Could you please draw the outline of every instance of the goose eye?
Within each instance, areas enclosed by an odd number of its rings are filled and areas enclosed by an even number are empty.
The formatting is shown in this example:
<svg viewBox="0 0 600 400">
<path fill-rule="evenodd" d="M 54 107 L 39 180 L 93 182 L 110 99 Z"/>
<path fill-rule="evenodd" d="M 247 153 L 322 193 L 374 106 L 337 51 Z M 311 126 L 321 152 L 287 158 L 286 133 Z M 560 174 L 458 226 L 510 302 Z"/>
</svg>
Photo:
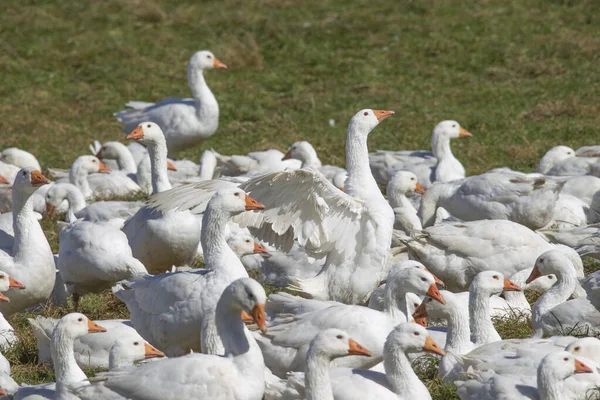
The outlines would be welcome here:
<svg viewBox="0 0 600 400">
<path fill-rule="evenodd" d="M 207 58 L 210 59 L 213 57 L 211 55 L 207 55 Z"/>
<path fill-rule="evenodd" d="M 553 276 L 548 276 L 547 279 L 552 280 L 553 278 Z"/>
<path fill-rule="evenodd" d="M 569 359 L 570 358 L 566 357 L 562 360 L 567 361 L 569 361 Z"/>
<path fill-rule="evenodd" d="M 250 243 L 250 240 L 246 240 L 246 243 Z"/>
<path fill-rule="evenodd" d="M 343 340 L 343 336 L 341 335 L 337 335 L 336 338 L 341 340 L 342 338 Z"/>
<path fill-rule="evenodd" d="M 427 279 L 423 277 L 422 276 L 421 281 L 426 282 L 427 280 Z"/>
<path fill-rule="evenodd" d="M 239 197 L 239 193 L 237 192 L 233 194 L 235 195 L 233 196 L 235 196 Z"/>
<path fill-rule="evenodd" d="M 0 279 L 4 279 L 4 278 L 3 274 L 1 277 L 0 275 Z"/>
<path fill-rule="evenodd" d="M 411 177 L 411 181 L 414 181 L 416 179 L 413 177 Z"/>
<path fill-rule="evenodd" d="M 134 342 L 134 345 L 137 346 L 139 345 L 139 342 Z"/>
<path fill-rule="evenodd" d="M 419 307 L 419 304 L 415 303 L 414 302 L 414 306 L 415 308 Z"/>
<path fill-rule="evenodd" d="M 364 116 L 368 116 L 368 112 L 364 112 Z"/>
<path fill-rule="evenodd" d="M 495 280 L 499 280 L 499 276 L 498 275 L 494 275 L 493 277 Z"/>
<path fill-rule="evenodd" d="M 544 261 L 544 259 L 542 258 L 539 260 L 542 264 Z"/>
<path fill-rule="evenodd" d="M 452 127 L 455 128 L 456 126 L 456 124 L 453 124 Z"/>
<path fill-rule="evenodd" d="M 580 346 L 578 346 L 574 348 L 574 351 L 579 351 L 580 350 Z"/>
<path fill-rule="evenodd" d="M 78 317 L 78 322 L 82 322 L 83 320 L 84 319 L 80 317 L 79 319 Z"/>
<path fill-rule="evenodd" d="M 93 159 L 95 160 L 92 160 L 93 163 L 97 163 L 97 160 Z"/>
<path fill-rule="evenodd" d="M 23 171 L 22 175 L 25 176 L 27 175 L 26 171 Z"/>
<path fill-rule="evenodd" d="M 415 337 L 416 336 L 420 336 L 420 333 L 418 332 L 414 332 Z"/>
</svg>

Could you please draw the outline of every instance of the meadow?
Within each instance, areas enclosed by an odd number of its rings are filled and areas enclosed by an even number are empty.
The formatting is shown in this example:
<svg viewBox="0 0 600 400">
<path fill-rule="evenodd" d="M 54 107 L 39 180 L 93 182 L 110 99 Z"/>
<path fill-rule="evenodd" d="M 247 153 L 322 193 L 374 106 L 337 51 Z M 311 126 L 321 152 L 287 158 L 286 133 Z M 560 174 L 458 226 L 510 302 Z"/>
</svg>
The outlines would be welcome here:
<svg viewBox="0 0 600 400">
<path fill-rule="evenodd" d="M 370 149 L 429 149 L 431 130 L 440 120 L 454 119 L 471 132 L 474 137 L 453 142 L 453 150 L 471 175 L 502 166 L 531 172 L 547 149 L 560 144 L 575 148 L 596 143 L 600 116 L 600 2 L 593 0 L 489 0 L 471 1 L 299 0 L 215 1 L 131 0 L 82 1 L 5 0 L 0 18 L 0 147 L 17 146 L 36 154 L 43 167 L 67 168 L 78 155 L 85 154 L 91 141 L 124 140 L 119 123 L 111 116 L 129 100 L 157 101 L 166 97 L 189 97 L 185 65 L 196 50 L 209 49 L 230 68 L 207 73 L 207 81 L 219 101 L 221 112 L 219 129 L 211 139 L 180 154 L 197 162 L 202 151 L 211 147 L 223 154 L 240 154 L 271 148 L 285 149 L 296 140 L 310 140 L 325 163 L 343 165 L 346 129 L 349 118 L 362 108 L 395 110 L 396 114 L 380 125 L 369 137 Z M 44 382 L 54 379 L 50 367 L 36 365 L 35 343 L 25 319 L 36 313 L 22 313 L 10 318 L 23 341 L 7 354 L 18 382 Z M 91 318 L 127 318 L 126 307 L 106 293 L 85 298 L 80 308 Z M 442 385 L 429 364 L 421 368 L 436 399 L 457 398 L 451 386 Z M 528 334 L 526 322 L 496 321 L 504 337 L 522 337 Z M 53 249 L 57 251 L 56 219 L 46 219 L 42 223 Z M 72 310 L 46 306 L 41 314 L 57 317 Z"/>
</svg>

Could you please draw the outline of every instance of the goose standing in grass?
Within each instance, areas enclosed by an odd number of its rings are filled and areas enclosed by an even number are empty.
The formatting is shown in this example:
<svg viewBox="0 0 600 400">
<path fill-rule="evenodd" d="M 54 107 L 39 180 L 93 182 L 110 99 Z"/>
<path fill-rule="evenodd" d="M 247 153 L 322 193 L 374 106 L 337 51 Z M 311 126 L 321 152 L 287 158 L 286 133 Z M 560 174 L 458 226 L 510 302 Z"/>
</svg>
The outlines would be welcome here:
<svg viewBox="0 0 600 400">
<path fill-rule="evenodd" d="M 343 189 L 344 187 L 344 183 L 347 177 L 347 173 L 345 169 L 336 166 L 328 165 L 323 166 L 321 161 L 318 157 L 315 149 L 308 141 L 301 141 L 300 142 L 296 142 L 289 147 L 288 151 L 283 158 L 283 160 L 292 159 L 296 159 L 302 162 L 301 168 L 314 168 L 320 172 L 338 188 Z"/>
<path fill-rule="evenodd" d="M 18 174 L 13 187 L 13 228 L 16 235 L 3 237 L 0 241 L 0 270 L 5 272 L 26 286 L 24 290 L 8 292 L 7 296 L 12 301 L 0 304 L 0 312 L 6 317 L 44 301 L 49 297 L 53 290 L 56 274 L 54 258 L 48 242 L 33 210 L 33 193 L 41 186 L 49 182 L 39 171 L 24 167 Z"/>
<path fill-rule="evenodd" d="M 258 210 L 264 206 L 249 197 L 243 190 L 235 188 L 219 191 L 213 196 L 208 205 L 204 216 L 201 237 L 206 269 L 195 270 L 142 277 L 123 282 L 122 287 L 116 290 L 115 295 L 126 304 L 130 312 L 132 325 L 144 338 L 171 357 L 186 354 L 191 350 L 199 351 L 210 344 L 200 342 L 200 332 L 204 333 L 216 329 L 213 318 L 209 316 L 222 292 L 233 280 L 248 276 L 240 260 L 226 242 L 228 233 L 227 223 L 231 216 L 247 210 Z M 212 343 L 217 349 L 220 343 Z"/>
<path fill-rule="evenodd" d="M 242 311 L 250 315 L 262 331 L 266 332 L 264 309 L 266 300 L 266 295 L 261 285 L 249 278 L 241 278 L 234 281 L 226 287 L 217 303 L 215 315 L 216 329 L 225 350 L 224 356 L 211 355 L 194 353 L 141 366 L 137 368 L 112 371 L 103 375 L 103 382 L 98 382 L 115 395 L 114 399 L 159 400 L 191 399 L 196 398 L 204 399 L 217 398 L 243 400 L 262 400 L 265 389 L 264 372 L 264 363 L 261 351 L 242 321 L 241 317 Z M 78 396 L 82 393 L 75 391 Z M 194 332 L 199 336 L 199 331 Z M 82 400 L 88 399 L 82 396 Z"/>
<path fill-rule="evenodd" d="M 346 146 L 346 164 L 348 176 L 342 192 L 317 172 L 303 169 L 276 173 L 255 178 L 240 186 L 264 205 L 266 211 L 249 215 L 244 213 L 235 219 L 244 225 L 255 227 L 251 233 L 263 242 L 281 247 L 288 251 L 297 240 L 312 256 L 326 257 L 325 265 L 316 277 L 309 279 L 294 279 L 293 288 L 307 296 L 322 300 L 332 300 L 354 304 L 366 301 L 371 292 L 386 275 L 394 220 L 393 211 L 381 193 L 369 167 L 367 142 L 368 134 L 382 121 L 392 115 L 392 111 L 364 109 L 353 116 L 348 127 Z M 152 204 L 161 209 L 200 209 L 215 188 L 222 185 L 231 186 L 231 182 L 207 181 L 173 189 L 156 196 Z"/>
<path fill-rule="evenodd" d="M 56 382 L 47 384 L 32 386 L 23 386 L 14 394 L 14 399 L 59 399 L 68 398 L 68 385 L 77 383 L 81 385 L 89 384 L 86 375 L 77 364 L 75 359 L 73 346 L 76 339 L 88 333 L 101 332 L 105 332 L 106 329 L 89 320 L 85 315 L 78 313 L 71 313 L 63 317 L 57 324 L 52 334 L 51 345 L 51 350 L 56 378 Z"/>
<path fill-rule="evenodd" d="M 440 122 L 434 129 L 431 138 L 432 152 L 424 151 L 378 151 L 369 155 L 370 164 L 377 182 L 381 184 L 387 184 L 392 177 L 397 171 L 406 170 L 414 173 L 425 189 L 429 188 L 435 182 L 447 182 L 465 178 L 465 170 L 461 163 L 453 154 L 450 147 L 450 140 L 457 138 L 473 136 L 456 121 L 448 120 Z"/>
<path fill-rule="evenodd" d="M 469 221 L 489 219 L 504 219 L 519 223 L 533 229 L 537 229 L 545 226 L 551 221 L 558 196 L 563 184 L 543 177 L 529 177 L 512 172 L 490 172 L 456 181 L 437 184 L 428 189 L 422 199 L 419 212 L 424 228 L 433 225 L 438 207 L 443 207 L 453 216 L 465 221 Z"/>
<path fill-rule="evenodd" d="M 138 259 L 147 269 L 149 273 L 154 274 L 169 271 L 175 266 L 191 265 L 195 258 L 200 236 L 200 223 L 190 211 L 183 210 L 158 211 L 146 206 L 139 209 L 125 224 L 122 229 L 127 236 L 134 257 Z M 164 135 L 161 129 L 157 124 L 150 122 L 143 122 L 126 137 L 131 140 L 136 140 L 147 146 L 151 161 L 152 187 L 153 193 L 159 193 L 171 188 L 167 173 L 167 148 Z"/>
<path fill-rule="evenodd" d="M 125 104 L 132 109 L 127 109 L 115 114 L 116 118 L 124 125 L 123 132 L 130 132 L 141 123 L 148 121 L 156 123 L 163 129 L 169 151 L 176 152 L 198 144 L 213 135 L 217 129 L 219 120 L 219 107 L 216 99 L 206 83 L 204 76 L 204 71 L 212 69 L 227 69 L 226 65 L 221 62 L 209 51 L 199 51 L 192 56 L 188 65 L 188 81 L 193 98 L 189 99 L 168 98 L 158 103 L 152 103 L 133 101 Z"/>
</svg>

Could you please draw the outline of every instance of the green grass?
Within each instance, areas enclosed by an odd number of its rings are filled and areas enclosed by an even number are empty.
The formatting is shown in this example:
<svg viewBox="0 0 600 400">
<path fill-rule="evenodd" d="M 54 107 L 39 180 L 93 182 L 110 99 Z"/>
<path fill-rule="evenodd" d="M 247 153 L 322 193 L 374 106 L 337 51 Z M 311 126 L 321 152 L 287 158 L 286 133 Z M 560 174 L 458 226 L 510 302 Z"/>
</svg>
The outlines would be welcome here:
<svg viewBox="0 0 600 400">
<path fill-rule="evenodd" d="M 226 155 L 270 148 L 286 149 L 296 139 L 312 141 L 324 162 L 343 166 L 346 126 L 350 117 L 361 108 L 391 109 L 397 112 L 370 135 L 371 149 L 428 149 L 432 127 L 442 119 L 456 119 L 475 136 L 453 143 L 454 152 L 472 175 L 500 165 L 531 171 L 544 151 L 559 143 L 575 147 L 596 143 L 600 116 L 599 28 L 600 2 L 593 0 L 487 0 L 477 1 L 292 0 L 228 1 L 213 2 L 153 0 L 58 1 L 6 0 L 0 18 L 0 73 L 4 79 L 0 89 L 0 147 L 17 146 L 35 153 L 44 167 L 67 168 L 78 155 L 87 152 L 90 141 L 123 140 L 119 123 L 111 116 L 129 100 L 155 101 L 170 96 L 189 97 L 185 64 L 196 50 L 211 49 L 230 69 L 207 73 L 207 80 L 221 106 L 220 128 L 211 140 L 182 154 L 196 161 L 203 150 L 211 147 Z M 31 333 L 25 322 L 26 313 L 11 318 L 24 344 L 8 353 L 17 379 L 32 383 L 53 380 L 50 369 L 37 366 Z M 84 297 L 81 308 L 93 318 L 126 317 L 126 310 L 107 293 Z M 525 321 L 497 320 L 496 324 L 503 337 L 524 337 L 529 331 Z M 455 398 L 451 387 L 439 383 L 430 365 L 425 376 L 435 399 Z M 53 249 L 57 251 L 56 219 L 41 221 Z M 71 310 L 46 307 L 41 313 L 58 317 Z M 330 119 L 337 121 L 334 127 L 327 125 Z"/>
</svg>

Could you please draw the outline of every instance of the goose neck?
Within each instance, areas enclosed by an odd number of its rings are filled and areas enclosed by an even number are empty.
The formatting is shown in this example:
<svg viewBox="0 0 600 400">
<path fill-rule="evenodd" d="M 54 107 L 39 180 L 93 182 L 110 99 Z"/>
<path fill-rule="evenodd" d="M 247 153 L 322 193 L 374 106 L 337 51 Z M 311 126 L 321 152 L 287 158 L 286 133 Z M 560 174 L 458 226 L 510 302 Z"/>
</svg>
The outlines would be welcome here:
<svg viewBox="0 0 600 400">
<path fill-rule="evenodd" d="M 450 137 L 446 135 L 436 132 L 433 133 L 431 143 L 433 156 L 434 155 L 438 160 L 454 156 L 451 150 L 450 143 Z"/>
<path fill-rule="evenodd" d="M 469 310 L 471 337 L 472 342 L 477 345 L 482 345 L 501 340 L 501 339 L 494 326 L 491 319 L 490 308 L 490 294 L 483 291 L 479 288 L 472 286 L 469 296 Z"/>
<path fill-rule="evenodd" d="M 334 400 L 333 393 L 329 375 L 329 369 L 331 360 L 330 357 L 317 349 L 310 347 L 307 356 L 305 377 L 306 395 L 306 400 Z"/>
<path fill-rule="evenodd" d="M 388 195 L 388 201 L 392 208 L 401 208 L 404 210 L 411 210 L 416 213 L 414 207 L 410 201 L 405 194 L 396 191 L 392 191 Z"/>
<path fill-rule="evenodd" d="M 370 168 L 368 156 L 367 135 L 359 133 L 356 125 L 351 125 L 348 130 L 346 149 L 346 164 L 348 175 L 344 185 L 344 189 L 349 195 L 363 199 L 368 196 L 378 195 L 383 197 L 373 176 Z"/>
<path fill-rule="evenodd" d="M 543 363 L 538 367 L 537 378 L 538 390 L 541 400 L 560 400 L 565 398 L 564 389 L 564 380 L 556 376 L 550 365 L 544 365 Z"/>
<path fill-rule="evenodd" d="M 538 298 L 532 309 L 532 327 L 535 329 L 539 329 L 541 325 L 541 321 L 544 315 L 554 307 L 568 300 L 578 285 L 578 279 L 574 268 L 570 265 L 567 266 L 571 268 L 564 268 L 561 272 L 557 274 L 557 282 Z"/>
<path fill-rule="evenodd" d="M 415 373 L 410 362 L 407 357 L 402 348 L 391 346 L 386 342 L 384 349 L 384 367 L 387 379 L 393 391 L 397 394 L 407 398 L 422 398 L 415 396 L 424 386 Z"/>
<path fill-rule="evenodd" d="M 86 379 L 86 375 L 77 364 L 74 352 L 74 338 L 59 328 L 57 327 L 52 335 L 51 348 L 51 352 L 56 378 L 57 385 L 81 381 Z"/>
<path fill-rule="evenodd" d="M 71 186 L 67 188 L 66 199 L 69 203 L 69 207 L 74 214 L 86 207 L 86 202 L 83 193 L 75 186 Z"/>
<path fill-rule="evenodd" d="M 439 205 L 443 198 L 445 197 L 444 184 L 439 183 L 429 188 L 422 197 L 420 206 L 418 214 L 421 219 L 423 228 L 429 227 L 434 225 L 437 211 Z"/>
<path fill-rule="evenodd" d="M 71 167 L 69 174 L 69 182 L 79 188 L 83 194 L 86 199 L 92 196 L 93 192 L 90 187 L 87 179 L 88 177 L 88 172 L 81 164 L 80 160 L 76 160 Z"/>
<path fill-rule="evenodd" d="M 392 318 L 396 324 L 407 322 L 407 316 L 408 306 L 406 296 L 406 292 L 397 287 L 393 282 L 387 282 L 385 288 L 383 302 L 383 312 Z"/>
<path fill-rule="evenodd" d="M 188 68 L 188 80 L 191 92 L 195 102 L 197 115 L 199 119 L 203 123 L 209 123 L 218 125 L 219 109 L 217 101 L 212 92 L 206 83 L 203 70 L 195 68 L 191 65 Z M 213 129 L 217 129 L 215 125 Z"/>
<path fill-rule="evenodd" d="M 13 227 L 14 231 L 13 254 L 15 262 L 24 260 L 28 255 L 33 256 L 35 252 L 34 249 L 39 249 L 45 243 L 47 250 L 50 251 L 48 243 L 34 212 L 34 198 L 31 193 L 24 193 L 18 190 L 13 189 Z"/>
<path fill-rule="evenodd" d="M 471 339 L 471 335 L 469 323 L 469 316 L 466 310 L 460 307 L 452 307 L 449 311 L 447 318 L 447 325 L 448 325 L 445 350 L 449 350 L 458 354 L 464 354 L 470 350 L 472 346 Z"/>
<path fill-rule="evenodd" d="M 114 150 L 115 150 L 117 154 L 116 161 L 119 169 L 129 174 L 135 174 L 137 171 L 137 167 L 133 156 L 126 146 L 122 145 L 120 146 L 115 146 Z"/>
<path fill-rule="evenodd" d="M 165 140 L 150 143 L 148 146 L 148 151 L 150 159 L 152 187 L 153 194 L 159 193 L 171 189 L 171 185 L 168 178 L 167 169 L 167 146 Z"/>
<path fill-rule="evenodd" d="M 212 268 L 216 265 L 223 264 L 223 261 L 228 260 L 239 260 L 231 248 L 227 244 L 227 223 L 230 217 L 229 213 L 213 208 L 209 205 L 206 210 L 202 221 L 201 244 L 203 251 L 206 264 L 208 268 Z"/>
<path fill-rule="evenodd" d="M 305 151 L 303 155 L 302 164 L 301 168 L 318 168 L 322 167 L 322 163 L 318 157 L 316 152 L 313 147 Z"/>
</svg>

